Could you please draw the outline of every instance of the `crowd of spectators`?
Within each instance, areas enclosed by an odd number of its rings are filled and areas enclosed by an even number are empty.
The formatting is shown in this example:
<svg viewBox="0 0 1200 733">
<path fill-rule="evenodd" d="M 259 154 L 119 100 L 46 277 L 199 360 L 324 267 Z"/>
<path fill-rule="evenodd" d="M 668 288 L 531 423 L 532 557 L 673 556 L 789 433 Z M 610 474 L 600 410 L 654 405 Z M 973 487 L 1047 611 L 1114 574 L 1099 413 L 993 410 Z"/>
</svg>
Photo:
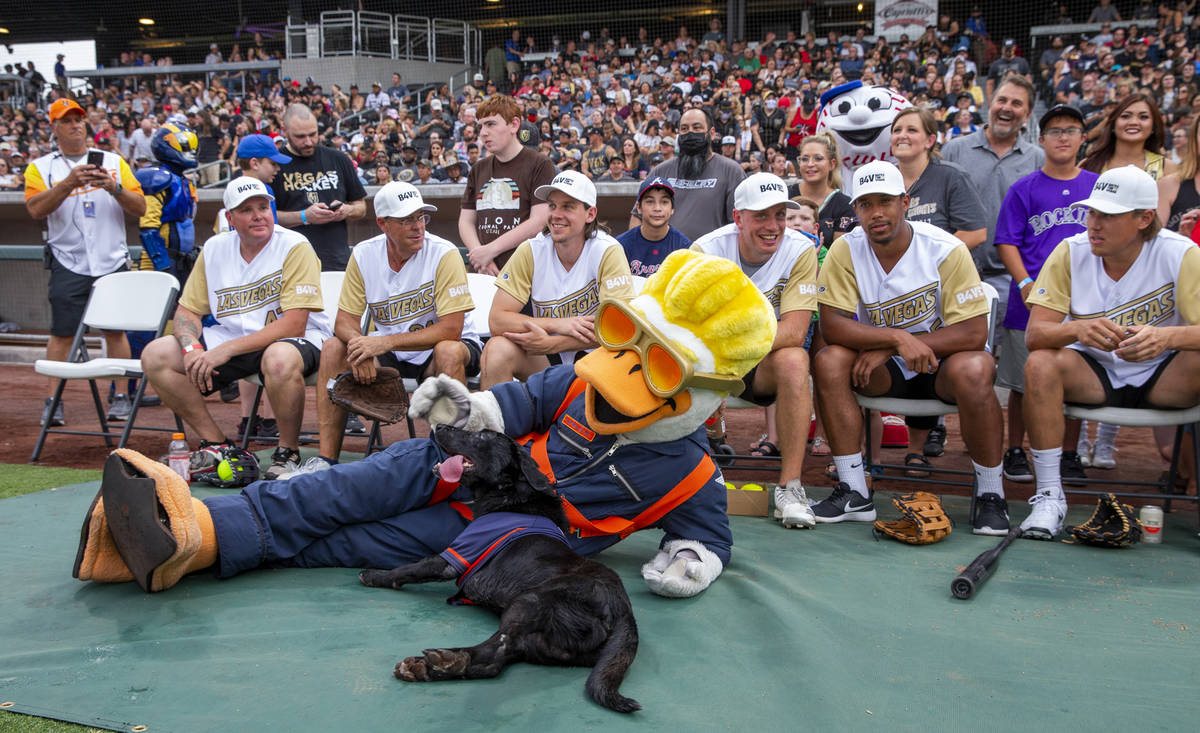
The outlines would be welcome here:
<svg viewBox="0 0 1200 733">
<path fill-rule="evenodd" d="M 1160 5 L 1101 1 L 1084 20 L 1103 24 L 1098 34 L 1054 37 L 1035 59 L 1025 55 L 1020 41 L 989 36 L 986 15 L 978 6 L 963 20 L 944 15 L 917 38 L 871 39 L 863 26 L 850 36 L 785 33 L 748 41 L 727 38 L 716 18 L 699 38 L 685 25 L 663 38 L 640 28 L 633 37 L 613 37 L 605 27 L 572 39 L 524 37 L 520 33 L 487 55 L 485 67 L 466 85 L 453 90 L 446 84 L 409 89 L 398 73 L 360 89 L 356 83 L 321 85 L 310 79 L 279 78 L 271 71 L 221 71 L 221 63 L 279 58 L 280 52 L 258 37 L 245 48 L 212 46 L 205 60 L 214 71 L 185 80 L 176 75 L 116 77 L 75 95 L 87 111 L 96 147 L 120 152 L 134 167 L 149 162 L 144 136 L 172 117 L 193 127 L 200 138 L 200 163 L 233 159 L 238 141 L 247 134 L 281 135 L 280 117 L 287 104 L 300 101 L 314 109 L 324 141 L 352 157 L 365 184 L 399 180 L 428 183 L 463 180 L 480 155 L 473 111 L 483 97 L 500 91 L 519 98 L 528 120 L 522 139 L 547 154 L 560 169 L 578 169 L 596 180 L 638 179 L 673 152 L 678 119 L 685 110 L 701 106 L 713 118 L 713 151 L 734 158 L 749 172 L 770 171 L 792 179 L 800 141 L 814 130 L 820 92 L 848 80 L 888 85 L 936 113 L 941 142 L 979 129 L 986 97 L 998 79 L 1009 71 L 1030 75 L 1044 104 L 1067 103 L 1084 112 L 1090 142 L 1100 138 L 1106 113 L 1128 95 L 1141 92 L 1156 101 L 1167 128 L 1163 152 L 1173 159 L 1200 102 L 1196 49 L 1200 44 L 1200 18 L 1190 15 L 1195 1 Z M 43 107 L 64 92 L 29 65 L 8 71 L 39 83 L 22 86 L 32 98 L 14 100 L 12 87 L 0 89 L 0 155 L 8 169 L 0 173 L 0 187 L 20 188 L 20 166 L 53 147 Z M 123 52 L 111 67 L 170 66 L 172 58 Z M 1074 22 L 1065 5 L 1053 4 L 1043 22 Z M 1135 24 L 1122 26 L 1122 10 Z M 213 168 L 201 182 L 217 179 Z"/>
</svg>

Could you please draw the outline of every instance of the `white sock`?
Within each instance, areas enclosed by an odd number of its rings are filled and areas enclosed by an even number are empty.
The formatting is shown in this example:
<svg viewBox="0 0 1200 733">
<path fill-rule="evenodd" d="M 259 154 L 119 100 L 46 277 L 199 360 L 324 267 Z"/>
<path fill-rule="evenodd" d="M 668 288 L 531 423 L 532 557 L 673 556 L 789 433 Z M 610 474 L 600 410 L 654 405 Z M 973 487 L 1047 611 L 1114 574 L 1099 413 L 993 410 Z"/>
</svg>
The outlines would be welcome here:
<svg viewBox="0 0 1200 733">
<path fill-rule="evenodd" d="M 1119 426 L 1105 423 L 1100 423 L 1097 432 L 1097 445 L 1105 445 L 1110 447 L 1114 446 L 1116 437 L 1119 430 Z"/>
<path fill-rule="evenodd" d="M 838 481 L 845 483 L 853 490 L 865 498 L 869 498 L 869 490 L 866 485 L 863 458 L 861 452 L 843 456 L 834 456 L 833 458 L 838 474 Z"/>
<path fill-rule="evenodd" d="M 1036 479 L 1036 489 L 1038 493 L 1048 493 L 1057 498 L 1063 498 L 1063 494 L 1061 482 L 1061 463 L 1062 450 L 1060 446 L 1055 448 L 1043 450 L 1031 449 L 1034 471 Z"/>
<path fill-rule="evenodd" d="M 981 496 L 986 493 L 994 493 L 1003 499 L 1004 493 L 1002 481 L 1002 464 L 994 467 L 984 467 L 972 461 L 972 465 L 976 479 L 976 495 Z"/>
</svg>

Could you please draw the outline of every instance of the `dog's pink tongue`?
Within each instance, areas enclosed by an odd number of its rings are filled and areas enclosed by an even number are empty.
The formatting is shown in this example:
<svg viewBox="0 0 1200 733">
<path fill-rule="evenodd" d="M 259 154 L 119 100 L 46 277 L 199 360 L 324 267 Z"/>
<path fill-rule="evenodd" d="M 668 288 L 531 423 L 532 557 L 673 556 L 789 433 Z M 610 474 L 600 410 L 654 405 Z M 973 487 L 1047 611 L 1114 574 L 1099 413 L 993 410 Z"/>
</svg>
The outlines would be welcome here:
<svg viewBox="0 0 1200 733">
<path fill-rule="evenodd" d="M 438 471 L 440 477 L 444 480 L 451 483 L 456 483 L 460 480 L 464 470 L 464 464 L 465 458 L 461 455 L 454 455 L 441 462 Z"/>
</svg>

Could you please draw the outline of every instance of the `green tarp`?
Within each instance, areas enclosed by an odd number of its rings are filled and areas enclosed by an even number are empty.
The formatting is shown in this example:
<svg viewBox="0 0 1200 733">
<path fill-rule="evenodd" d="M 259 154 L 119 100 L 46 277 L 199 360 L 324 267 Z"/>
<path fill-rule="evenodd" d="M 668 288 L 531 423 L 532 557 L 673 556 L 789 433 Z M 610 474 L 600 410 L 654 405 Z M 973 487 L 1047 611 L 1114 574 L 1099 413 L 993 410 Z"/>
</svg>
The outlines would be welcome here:
<svg viewBox="0 0 1200 733">
<path fill-rule="evenodd" d="M 494 631 L 495 618 L 484 610 L 446 605 L 452 584 L 431 584 L 394 592 L 360 587 L 353 569 L 256 571 L 221 583 L 206 575 L 190 576 L 168 592 L 146 596 L 134 584 L 86 585 L 69 577 L 82 517 L 98 486 L 92 483 L 0 501 L 0 704 L 10 710 L 122 730 L 172 731 L 487 730 L 684 730 L 1195 730 L 1200 709 L 1200 543 L 1191 504 L 1168 516 L 1164 545 L 1112 550 L 1027 541 L 1017 542 L 1002 559 L 998 572 L 970 602 L 954 601 L 947 590 L 956 570 L 997 541 L 969 534 L 966 499 L 946 498 L 956 529 L 943 543 L 921 548 L 874 540 L 865 524 L 824 526 L 812 531 L 788 531 L 765 519 L 733 518 L 736 557 L 721 579 L 697 599 L 667 600 L 648 594 L 638 572 L 659 541 L 654 531 L 640 533 L 600 556 L 623 577 L 637 613 L 642 645 L 621 691 L 643 703 L 645 710 L 627 717 L 597 707 L 582 692 L 587 670 L 514 665 L 494 680 L 413 685 L 391 677 L 397 660 L 427 647 L 476 644 Z M 1077 522 L 1091 509 L 1078 506 L 1069 518 Z M 890 505 L 880 493 L 880 512 L 891 517 Z M 1028 509 L 1014 504 L 1016 519 Z"/>
</svg>

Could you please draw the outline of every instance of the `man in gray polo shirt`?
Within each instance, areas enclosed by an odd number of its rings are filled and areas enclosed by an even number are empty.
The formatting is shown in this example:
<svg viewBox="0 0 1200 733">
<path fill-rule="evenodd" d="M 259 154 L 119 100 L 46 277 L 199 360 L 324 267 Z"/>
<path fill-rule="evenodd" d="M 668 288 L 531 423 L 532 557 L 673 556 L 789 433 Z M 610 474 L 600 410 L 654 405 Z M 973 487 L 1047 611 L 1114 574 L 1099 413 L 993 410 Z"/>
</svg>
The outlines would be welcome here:
<svg viewBox="0 0 1200 733">
<path fill-rule="evenodd" d="M 951 140 L 941 150 L 944 159 L 956 163 L 970 173 L 986 212 L 988 235 L 984 244 L 972 250 L 972 255 L 982 280 L 995 287 L 1000 297 L 998 312 L 1005 313 L 1011 279 L 995 248 L 994 239 L 997 220 L 1006 193 L 1014 182 L 1042 167 L 1045 157 L 1042 148 L 1021 138 L 1021 132 L 1031 113 L 1035 94 L 1033 85 L 1022 76 L 1014 75 L 1004 78 L 994 92 L 988 104 L 988 123 L 977 132 Z M 1000 319 L 995 320 L 994 333 L 1000 334 Z"/>
</svg>

